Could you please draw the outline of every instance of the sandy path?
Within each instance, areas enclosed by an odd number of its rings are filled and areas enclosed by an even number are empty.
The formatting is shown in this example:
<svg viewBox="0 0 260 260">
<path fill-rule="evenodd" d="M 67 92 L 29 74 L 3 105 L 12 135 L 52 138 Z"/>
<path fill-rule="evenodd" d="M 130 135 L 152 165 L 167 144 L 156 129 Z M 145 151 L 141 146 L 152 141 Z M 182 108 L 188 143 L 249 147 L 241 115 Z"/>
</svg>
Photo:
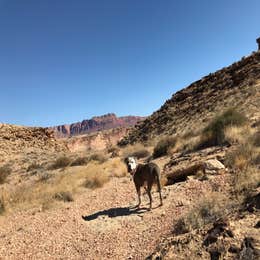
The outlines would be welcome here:
<svg viewBox="0 0 260 260">
<path fill-rule="evenodd" d="M 164 204 L 162 207 L 153 209 L 151 212 L 146 211 L 137 213 L 130 214 L 128 206 L 135 203 L 135 192 L 132 181 L 127 178 L 114 178 L 102 188 L 93 191 L 88 190 L 83 194 L 77 197 L 75 201 L 71 203 L 65 203 L 63 207 L 44 212 L 39 212 L 32 214 L 25 212 L 15 215 L 0 218 L 0 258 L 3 259 L 142 259 L 152 252 L 161 237 L 169 233 L 172 228 L 172 223 L 188 205 L 190 198 L 195 198 L 203 191 L 209 189 L 204 185 L 203 187 L 201 182 L 193 180 L 183 184 L 170 186 L 163 189 Z M 156 192 L 154 195 L 154 208 L 160 203 Z M 143 206 L 148 206 L 146 195 L 143 202 Z M 178 205 L 180 198 L 184 205 Z M 89 220 L 84 220 L 81 216 L 85 216 Z M 191 197 L 191 193 L 198 193 Z"/>
</svg>

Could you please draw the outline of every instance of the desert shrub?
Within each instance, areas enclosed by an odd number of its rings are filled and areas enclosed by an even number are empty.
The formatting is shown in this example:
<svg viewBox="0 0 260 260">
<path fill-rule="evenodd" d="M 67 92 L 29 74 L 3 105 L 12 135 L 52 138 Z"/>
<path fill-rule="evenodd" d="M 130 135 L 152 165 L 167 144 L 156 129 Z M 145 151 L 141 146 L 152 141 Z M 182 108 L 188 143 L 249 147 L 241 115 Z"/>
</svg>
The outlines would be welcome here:
<svg viewBox="0 0 260 260">
<path fill-rule="evenodd" d="M 119 151 L 120 149 L 116 146 L 110 146 L 112 147 L 108 147 L 107 150 L 108 153 L 116 154 L 120 152 Z"/>
<path fill-rule="evenodd" d="M 42 166 L 41 165 L 34 162 L 35 163 L 30 164 L 27 169 L 27 172 L 35 170 L 42 168 Z"/>
<path fill-rule="evenodd" d="M 140 149 L 133 152 L 128 155 L 128 157 L 136 157 L 137 159 L 144 158 L 150 156 L 150 152 L 147 150 L 143 148 L 144 149 Z"/>
<path fill-rule="evenodd" d="M 51 178 L 51 174 L 47 172 L 42 172 L 39 176 L 39 177 L 38 181 L 41 182 L 45 182 Z"/>
<path fill-rule="evenodd" d="M 59 192 L 58 191 L 55 195 L 54 193 L 54 199 L 61 201 L 68 202 L 72 202 L 73 200 L 72 194 L 70 192 L 66 191 L 65 192 L 63 191 Z"/>
<path fill-rule="evenodd" d="M 2 195 L 0 195 L 0 215 L 2 215 L 5 211 L 5 203 L 4 199 Z"/>
<path fill-rule="evenodd" d="M 260 184 L 260 177 L 259 170 L 257 166 L 259 159 L 259 154 L 255 147 L 249 144 L 244 144 L 239 146 L 233 151 L 229 152 L 226 156 L 225 164 L 230 168 L 233 169 L 233 189 L 236 194 L 247 194 L 249 193 Z"/>
<path fill-rule="evenodd" d="M 198 229 L 207 224 L 215 222 L 218 219 L 222 217 L 227 213 L 228 209 L 227 205 L 227 201 L 225 197 L 219 193 L 213 192 L 206 195 L 208 196 L 198 201 L 198 202 L 186 215 L 177 222 L 174 228 L 174 232 L 178 234 L 188 232 L 194 229 Z"/>
<path fill-rule="evenodd" d="M 103 173 L 93 172 L 94 173 L 89 173 L 86 177 L 85 181 L 83 185 L 85 185 L 83 186 L 90 189 L 94 189 L 102 187 L 103 185 L 109 181 L 109 179 L 107 175 Z"/>
<path fill-rule="evenodd" d="M 245 124 L 247 120 L 245 116 L 241 113 L 233 109 L 229 109 L 222 114 L 218 116 L 217 116 L 209 123 L 207 127 L 205 127 L 202 133 L 201 139 L 199 144 L 197 148 L 199 149 L 212 146 L 218 145 L 222 145 L 226 143 L 225 134 L 225 129 L 230 126 L 241 126 Z"/>
<path fill-rule="evenodd" d="M 70 166 L 79 166 L 88 164 L 89 160 L 89 158 L 87 157 L 79 157 L 77 158 L 71 162 Z"/>
<path fill-rule="evenodd" d="M 0 184 L 1 184 L 5 183 L 6 179 L 11 173 L 12 170 L 11 170 L 10 166 L 6 165 L 5 165 L 1 167 L 0 168 Z"/>
<path fill-rule="evenodd" d="M 153 157 L 156 158 L 160 157 L 167 154 L 169 150 L 169 149 L 174 147 L 177 141 L 177 137 L 169 136 L 167 137 L 165 137 L 160 140 L 159 141 L 154 148 L 153 153 Z"/>
<path fill-rule="evenodd" d="M 64 168 L 70 165 L 71 161 L 71 159 L 70 158 L 65 156 L 60 156 L 62 157 L 57 158 L 54 162 L 49 168 L 51 170 L 59 169 L 60 168 Z"/>
<path fill-rule="evenodd" d="M 251 140 L 250 140 L 254 146 L 259 147 L 260 147 L 260 131 L 257 131 L 251 138 Z"/>
<path fill-rule="evenodd" d="M 131 145 L 126 146 L 123 150 L 122 155 L 123 158 L 130 157 L 137 157 L 138 159 L 146 157 L 150 155 L 150 153 L 144 145 L 140 143 L 135 143 L 137 144 Z"/>
<path fill-rule="evenodd" d="M 103 163 L 107 161 L 108 159 L 108 157 L 103 153 L 95 153 L 89 156 L 89 160 L 92 161 L 90 160 L 96 161 L 100 163 Z"/>
<path fill-rule="evenodd" d="M 107 176 L 116 177 L 123 177 L 127 175 L 127 169 L 125 163 L 119 158 L 114 158 L 106 162 L 106 164 L 104 166 L 104 172 L 109 175 Z"/>
</svg>

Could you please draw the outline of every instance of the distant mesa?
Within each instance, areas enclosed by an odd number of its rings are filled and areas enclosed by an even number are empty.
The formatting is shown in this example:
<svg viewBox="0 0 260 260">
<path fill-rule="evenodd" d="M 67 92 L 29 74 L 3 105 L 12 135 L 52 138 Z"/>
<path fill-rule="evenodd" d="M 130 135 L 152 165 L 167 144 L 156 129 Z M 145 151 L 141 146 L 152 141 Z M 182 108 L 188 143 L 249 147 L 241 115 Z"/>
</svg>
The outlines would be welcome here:
<svg viewBox="0 0 260 260">
<path fill-rule="evenodd" d="M 66 124 L 52 127 L 51 128 L 54 132 L 55 137 L 60 138 L 75 136 L 80 135 L 87 134 L 100 131 L 107 130 L 120 127 L 127 127 L 125 128 L 131 127 L 137 124 L 137 122 L 141 121 L 145 119 L 145 117 L 135 116 L 128 116 L 118 117 L 113 113 L 109 113 L 104 115 L 92 117 L 91 119 L 87 119 L 80 122 L 70 124 Z"/>
</svg>

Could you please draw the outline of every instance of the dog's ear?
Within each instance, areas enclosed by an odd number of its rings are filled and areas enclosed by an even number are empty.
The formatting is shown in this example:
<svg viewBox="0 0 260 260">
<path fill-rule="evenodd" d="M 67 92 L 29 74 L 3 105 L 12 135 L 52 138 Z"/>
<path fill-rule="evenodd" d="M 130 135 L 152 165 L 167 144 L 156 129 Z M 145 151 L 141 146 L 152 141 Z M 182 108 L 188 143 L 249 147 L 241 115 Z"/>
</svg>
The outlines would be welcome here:
<svg viewBox="0 0 260 260">
<path fill-rule="evenodd" d="M 128 161 L 128 157 L 125 157 L 124 160 L 124 161 L 127 165 Z"/>
</svg>

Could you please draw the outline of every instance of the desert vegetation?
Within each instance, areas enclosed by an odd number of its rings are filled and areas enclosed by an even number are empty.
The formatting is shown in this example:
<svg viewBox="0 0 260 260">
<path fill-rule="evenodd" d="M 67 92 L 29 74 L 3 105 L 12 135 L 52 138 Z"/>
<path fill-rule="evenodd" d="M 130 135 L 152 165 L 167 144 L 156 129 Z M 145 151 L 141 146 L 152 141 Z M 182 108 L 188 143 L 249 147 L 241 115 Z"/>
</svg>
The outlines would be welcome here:
<svg viewBox="0 0 260 260">
<path fill-rule="evenodd" d="M 6 180 L 9 175 L 10 175 L 12 170 L 11 169 L 9 165 L 5 165 L 1 167 L 0 168 L 0 184 L 3 184 Z"/>
<path fill-rule="evenodd" d="M 179 234 L 186 233 L 194 229 L 200 228 L 210 223 L 213 223 L 217 220 L 225 216 L 228 212 L 228 199 L 223 195 L 218 192 L 209 192 L 206 194 L 204 194 L 203 198 L 200 199 L 183 217 L 179 219 L 174 228 L 174 233 Z"/>
<path fill-rule="evenodd" d="M 212 119 L 212 121 L 203 129 L 200 141 L 197 148 L 199 149 L 212 146 L 219 145 L 223 145 L 227 143 L 227 140 L 225 135 L 225 130 L 229 127 L 233 127 L 246 125 L 247 119 L 243 114 L 232 108 L 233 109 L 228 109 L 228 110 Z"/>
<path fill-rule="evenodd" d="M 159 140 L 154 148 L 153 153 L 153 158 L 157 158 L 162 156 L 167 155 L 170 149 L 174 148 L 177 142 L 177 139 L 179 139 L 175 136 L 165 136 Z"/>
</svg>

